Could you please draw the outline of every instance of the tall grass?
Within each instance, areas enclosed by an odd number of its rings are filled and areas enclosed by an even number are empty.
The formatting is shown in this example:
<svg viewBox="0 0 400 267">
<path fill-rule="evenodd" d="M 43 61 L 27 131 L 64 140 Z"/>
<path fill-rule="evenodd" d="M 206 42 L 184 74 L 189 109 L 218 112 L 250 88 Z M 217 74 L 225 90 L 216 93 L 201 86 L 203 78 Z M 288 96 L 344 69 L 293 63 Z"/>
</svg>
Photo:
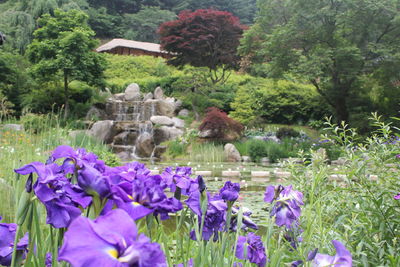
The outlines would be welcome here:
<svg viewBox="0 0 400 267">
<path fill-rule="evenodd" d="M 224 148 L 223 145 L 216 144 L 212 143 L 194 143 L 188 153 L 188 157 L 189 161 L 194 162 L 211 162 L 209 163 L 218 162 L 224 162 L 225 160 Z"/>
</svg>

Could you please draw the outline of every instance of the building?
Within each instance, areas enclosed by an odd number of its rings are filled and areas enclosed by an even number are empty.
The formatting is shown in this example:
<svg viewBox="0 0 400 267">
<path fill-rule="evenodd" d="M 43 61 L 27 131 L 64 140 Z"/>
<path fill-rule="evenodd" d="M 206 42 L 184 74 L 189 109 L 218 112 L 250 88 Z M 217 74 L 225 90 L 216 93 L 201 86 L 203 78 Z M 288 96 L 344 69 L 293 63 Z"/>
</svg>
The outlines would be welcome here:
<svg viewBox="0 0 400 267">
<path fill-rule="evenodd" d="M 95 51 L 103 53 L 103 52 L 108 53 L 122 55 L 133 55 L 138 56 L 143 55 L 147 55 L 156 57 L 171 58 L 171 54 L 166 51 L 162 51 L 159 44 L 144 42 L 135 41 L 122 39 L 114 39 L 97 48 Z"/>
</svg>

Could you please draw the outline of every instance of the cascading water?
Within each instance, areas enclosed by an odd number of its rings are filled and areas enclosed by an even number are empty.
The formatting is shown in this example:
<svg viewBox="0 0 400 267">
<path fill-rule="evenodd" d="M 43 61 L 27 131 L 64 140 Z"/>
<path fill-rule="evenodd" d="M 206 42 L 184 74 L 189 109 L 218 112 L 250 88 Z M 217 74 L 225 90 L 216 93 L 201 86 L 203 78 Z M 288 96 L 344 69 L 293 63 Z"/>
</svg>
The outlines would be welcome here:
<svg viewBox="0 0 400 267">
<path fill-rule="evenodd" d="M 154 156 L 159 158 L 161 154 L 166 148 L 161 143 L 177 137 L 183 134 L 182 126 L 176 126 L 173 120 L 176 108 L 174 99 L 170 98 L 148 98 L 144 101 L 136 84 L 137 89 L 128 90 L 131 86 L 126 89 L 125 93 L 113 95 L 113 97 L 109 98 L 105 106 L 105 111 L 107 121 L 112 121 L 111 137 L 108 142 L 111 146 L 113 151 L 121 158 L 125 160 L 149 158 Z M 174 118 L 175 121 L 180 119 Z"/>
</svg>

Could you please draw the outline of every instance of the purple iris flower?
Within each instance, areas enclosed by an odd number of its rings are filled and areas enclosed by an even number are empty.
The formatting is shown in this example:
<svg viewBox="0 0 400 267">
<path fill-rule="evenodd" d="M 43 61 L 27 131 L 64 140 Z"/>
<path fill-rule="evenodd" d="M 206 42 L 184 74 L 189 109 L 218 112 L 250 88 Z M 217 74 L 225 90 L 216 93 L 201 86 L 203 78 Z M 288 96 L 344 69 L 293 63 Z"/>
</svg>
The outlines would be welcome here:
<svg viewBox="0 0 400 267">
<path fill-rule="evenodd" d="M 399 200 L 400 198 L 400 193 L 394 196 L 395 201 L 396 200 Z"/>
<path fill-rule="evenodd" d="M 167 186 L 162 184 L 162 178 L 159 176 L 143 175 L 136 176 L 133 180 L 129 182 L 121 178 L 118 184 L 111 185 L 112 190 L 112 194 L 102 213 L 105 214 L 115 206 L 116 207 L 124 210 L 135 220 L 142 218 L 152 213 L 156 216 L 160 215 L 161 220 L 169 218 L 169 213 L 174 213 L 182 209 L 183 207 L 181 202 L 173 197 L 169 198 L 166 195 L 164 191 Z M 115 182 L 118 180 L 114 177 L 111 181 Z"/>
<path fill-rule="evenodd" d="M 336 240 L 333 240 L 332 243 L 334 246 L 336 250 L 336 255 L 332 256 L 324 254 L 317 253 L 314 258 L 312 262 L 314 267 L 332 266 L 339 267 L 351 267 L 352 265 L 352 256 L 351 254 L 342 243 Z"/>
<path fill-rule="evenodd" d="M 224 229 L 226 220 L 227 204 L 219 195 L 212 197 L 209 194 L 208 199 L 208 204 L 204 220 L 203 230 L 202 235 L 202 239 L 208 241 L 213 235 L 213 240 L 216 241 L 218 240 L 218 235 L 219 231 L 223 231 Z M 201 222 L 203 215 L 200 209 L 198 211 L 196 206 L 195 210 L 199 213 L 199 222 Z M 191 239 L 196 240 L 195 232 L 193 230 L 190 235 Z M 200 196 L 200 192 L 194 194 Z"/>
<path fill-rule="evenodd" d="M 248 260 L 252 263 L 254 263 L 258 265 L 256 266 L 262 267 L 266 266 L 267 258 L 265 251 L 265 248 L 262 242 L 261 237 L 254 234 L 255 233 L 249 232 L 251 233 L 248 233 L 247 237 L 243 236 L 239 236 L 236 249 L 236 257 L 242 260 Z M 247 245 L 247 249 L 246 258 L 245 256 L 245 245 Z"/>
<path fill-rule="evenodd" d="M 242 214 L 242 230 L 246 230 L 246 228 L 251 228 L 255 230 L 259 229 L 258 228 L 258 226 L 251 220 L 250 215 L 253 213 L 249 210 L 244 210 Z M 230 226 L 230 230 L 235 231 L 237 231 L 237 222 L 239 210 L 240 209 L 236 207 L 232 207 L 232 214 Z"/>
<path fill-rule="evenodd" d="M 240 184 L 238 183 L 232 183 L 231 181 L 227 181 L 224 185 L 220 190 L 220 195 L 224 200 L 233 202 L 236 201 L 239 196 L 240 186 Z"/>
<path fill-rule="evenodd" d="M 0 265 L 7 266 L 11 266 L 13 248 L 14 246 L 14 241 L 16 233 L 17 228 L 17 224 L 11 223 L 10 224 L 6 223 L 0 223 Z M 25 257 L 27 252 L 28 244 L 28 232 L 20 240 L 17 245 L 17 256 L 21 257 Z M 0 220 L 2 219 L 0 216 Z"/>
<path fill-rule="evenodd" d="M 183 263 L 182 263 L 174 265 L 174 267 L 186 267 L 184 266 L 189 267 L 194 267 L 194 264 L 193 259 L 190 259 L 185 266 Z"/>
<path fill-rule="evenodd" d="M 45 266 L 46 267 L 52 267 L 52 255 L 49 251 L 46 255 Z"/>
<path fill-rule="evenodd" d="M 275 216 L 275 222 L 279 227 L 284 225 L 289 228 L 292 227 L 293 223 L 297 221 L 301 214 L 301 210 L 300 206 L 304 205 L 303 200 L 303 195 L 301 192 L 293 190 L 291 185 L 286 187 L 282 186 L 283 185 L 275 186 L 271 186 L 273 185 L 267 187 L 265 192 L 264 201 L 270 203 L 275 202 L 270 213 L 270 217 Z"/>
<path fill-rule="evenodd" d="M 81 214 L 81 210 L 79 207 L 85 208 L 91 204 L 91 197 L 86 194 L 79 186 L 71 184 L 70 180 L 65 177 L 61 167 L 54 163 L 45 165 L 45 164 L 38 162 L 33 162 L 33 163 L 26 165 L 19 169 L 16 169 L 15 172 L 23 175 L 35 173 L 39 176 L 33 187 L 33 191 L 38 198 L 45 206 L 47 213 L 47 223 L 50 224 L 56 228 L 63 228 L 68 226 L 72 220 Z"/>
<path fill-rule="evenodd" d="M 172 167 L 167 167 L 161 175 L 163 183 L 170 188 L 171 192 L 175 192 L 176 188 L 180 188 L 182 194 L 188 196 L 192 192 L 198 190 L 199 186 L 198 181 L 190 177 L 192 173 L 192 169 L 189 167 L 176 167 L 175 171 Z"/>
<path fill-rule="evenodd" d="M 143 234 L 138 235 L 137 229 L 135 223 L 126 212 L 120 209 L 110 211 L 108 214 L 99 217 L 94 221 L 82 216 L 79 217 L 73 221 L 64 236 L 64 242 L 59 253 L 59 260 L 66 261 L 70 263 L 73 267 L 95 267 L 99 266 L 116 267 L 132 266 L 145 267 L 166 267 L 167 265 L 164 253 L 162 251 L 159 244 L 153 243 Z"/>
</svg>

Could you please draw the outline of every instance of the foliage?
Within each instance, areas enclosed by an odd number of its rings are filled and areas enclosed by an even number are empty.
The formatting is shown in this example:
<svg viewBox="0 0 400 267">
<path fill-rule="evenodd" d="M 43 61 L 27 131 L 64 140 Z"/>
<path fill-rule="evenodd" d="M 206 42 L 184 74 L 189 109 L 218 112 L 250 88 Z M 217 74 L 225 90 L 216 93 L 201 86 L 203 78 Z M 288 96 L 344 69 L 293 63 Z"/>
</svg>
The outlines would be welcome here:
<svg viewBox="0 0 400 267">
<path fill-rule="evenodd" d="M 366 73 L 385 73 L 383 82 L 397 78 L 398 73 L 400 45 L 396 42 L 400 29 L 398 17 L 398 1 L 387 0 L 377 3 L 369 1 L 347 1 L 341 0 L 327 1 L 311 0 L 313 1 L 297 0 L 276 1 L 262 0 L 259 3 L 260 12 L 256 30 L 248 33 L 254 37 L 262 40 L 262 49 L 265 55 L 264 60 L 268 60 L 271 67 L 271 75 L 279 76 L 288 71 L 294 72 L 310 81 L 318 92 L 333 109 L 338 121 L 349 121 L 349 112 L 353 104 L 349 99 L 354 91 L 358 91 L 357 80 Z M 395 66 L 389 71 L 388 66 Z M 251 45 L 250 42 L 243 45 Z M 252 51 L 248 47 L 246 51 Z"/>
<path fill-rule="evenodd" d="M 204 9 L 211 8 L 217 10 L 226 11 L 231 13 L 240 18 L 241 22 L 247 24 L 252 24 L 254 17 L 256 13 L 256 0 L 189 0 L 189 7 L 193 10 L 200 9 Z"/>
<path fill-rule="evenodd" d="M 34 134 L 42 133 L 44 131 L 48 129 L 56 126 L 57 120 L 54 120 L 50 119 L 52 115 L 45 115 L 30 113 L 28 113 L 21 116 L 20 121 L 24 127 L 25 130 L 30 132 Z"/>
<path fill-rule="evenodd" d="M 261 158 L 269 156 L 268 155 L 266 147 L 266 142 L 262 140 L 252 139 L 254 140 L 250 140 L 248 144 L 248 151 L 249 155 L 254 162 L 259 162 Z"/>
<path fill-rule="evenodd" d="M 174 20 L 176 17 L 175 13 L 168 10 L 163 10 L 158 7 L 143 7 L 138 13 L 132 14 L 126 14 L 124 17 L 125 23 L 124 38 L 132 40 L 142 41 L 147 42 L 157 43 L 159 39 L 157 32 L 159 26 L 164 22 Z"/>
<path fill-rule="evenodd" d="M 0 90 L 0 122 L 2 122 L 4 120 L 9 118 L 14 112 L 13 107 L 14 107 L 13 103 L 9 102 L 6 96 L 3 95 Z"/>
<path fill-rule="evenodd" d="M 29 62 L 23 57 L 19 55 L 13 53 L 0 50 L 0 94 L 7 98 L 7 100 L 12 106 L 8 104 L 8 108 L 16 115 L 20 115 L 22 110 L 21 96 L 29 91 L 31 87 L 35 85 L 31 78 L 28 74 Z"/>
<path fill-rule="evenodd" d="M 63 79 L 65 111 L 66 117 L 69 111 L 69 82 L 76 80 L 86 82 L 92 85 L 103 85 L 103 71 L 105 67 L 105 63 L 102 55 L 93 51 L 97 44 L 93 37 L 94 33 L 87 24 L 87 15 L 81 11 L 73 10 L 66 12 L 59 10 L 55 10 L 54 17 L 45 14 L 38 22 L 40 27 L 34 33 L 35 38 L 28 48 L 28 57 L 33 64 L 32 71 L 38 78 L 45 79 L 51 78 L 54 79 Z"/>
<path fill-rule="evenodd" d="M 294 129 L 290 127 L 281 127 L 281 129 L 280 127 L 276 133 L 277 138 L 281 139 L 289 137 L 299 137 L 300 135 L 301 134 Z"/>
<path fill-rule="evenodd" d="M 168 62 L 176 66 L 181 66 L 188 64 L 197 67 L 207 67 L 210 72 L 210 77 L 213 83 L 226 80 L 226 70 L 234 68 L 238 62 L 238 58 L 236 52 L 244 28 L 240 23 L 238 18 L 227 12 L 208 9 L 209 10 L 198 10 L 193 12 L 187 11 L 182 11 L 179 15 L 177 20 L 163 23 L 160 27 L 159 31 L 161 38 L 161 47 L 175 56 Z M 218 67 L 222 67 L 222 73 L 218 74 Z"/>
<path fill-rule="evenodd" d="M 199 127 L 199 130 L 205 132 L 207 131 L 212 132 L 208 136 L 209 138 L 222 139 L 222 140 L 227 139 L 236 139 L 241 136 L 244 128 L 241 124 L 233 119 L 229 118 L 226 113 L 214 107 L 208 109 L 206 114 L 202 122 Z"/>
<path fill-rule="evenodd" d="M 231 113 L 232 117 L 247 125 L 261 124 L 262 122 L 296 124 L 302 124 L 313 119 L 318 119 L 324 116 L 327 112 L 324 105 L 321 105 L 321 100 L 318 94 L 312 86 L 299 82 L 283 80 L 277 80 L 257 78 L 252 80 L 239 88 L 234 101 L 231 105 L 233 110 Z"/>
</svg>

